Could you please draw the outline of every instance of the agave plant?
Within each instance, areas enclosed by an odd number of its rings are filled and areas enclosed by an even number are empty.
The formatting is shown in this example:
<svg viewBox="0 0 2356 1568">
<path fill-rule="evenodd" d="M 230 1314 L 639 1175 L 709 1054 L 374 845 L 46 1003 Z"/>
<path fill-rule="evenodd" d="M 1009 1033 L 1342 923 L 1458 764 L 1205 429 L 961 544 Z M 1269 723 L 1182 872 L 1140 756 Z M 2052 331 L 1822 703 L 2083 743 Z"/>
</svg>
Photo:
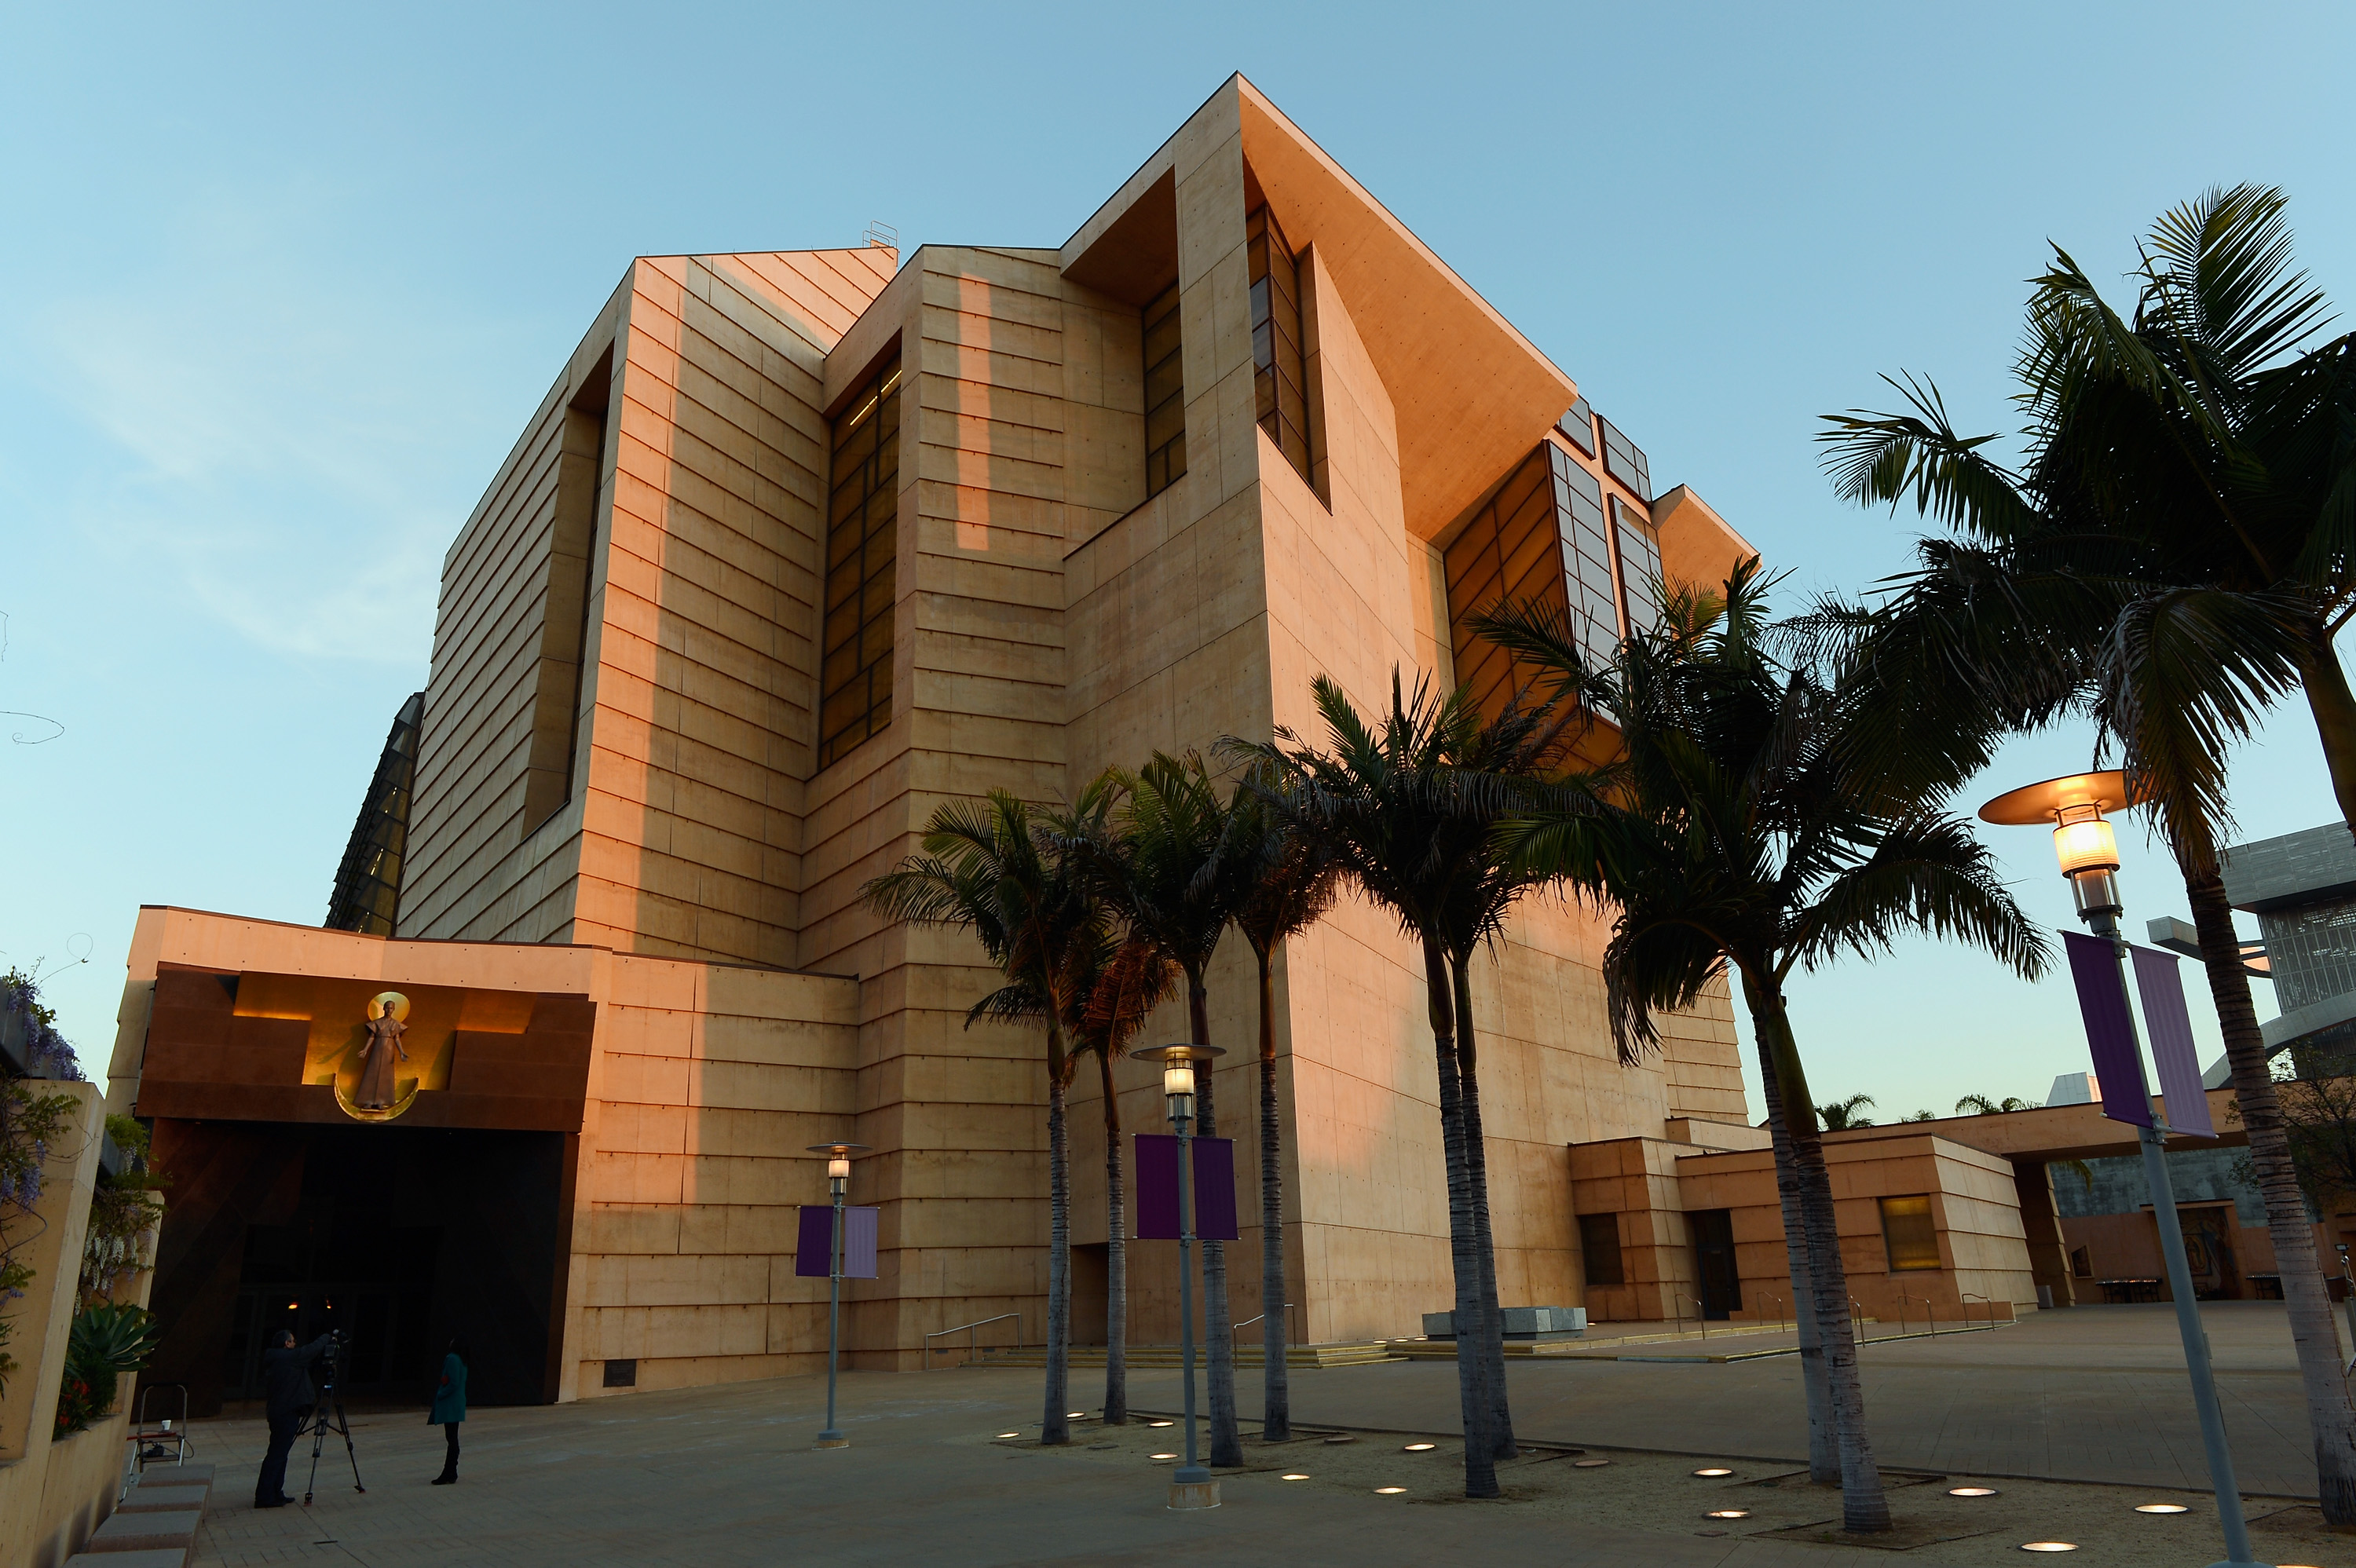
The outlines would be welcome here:
<svg viewBox="0 0 2356 1568">
<path fill-rule="evenodd" d="M 120 1374 L 145 1367 L 163 1334 L 156 1315 L 136 1305 L 102 1303 L 87 1308 L 74 1317 L 70 1329 L 66 1373 L 57 1419 L 59 1433 L 80 1430 L 113 1410 Z"/>
</svg>

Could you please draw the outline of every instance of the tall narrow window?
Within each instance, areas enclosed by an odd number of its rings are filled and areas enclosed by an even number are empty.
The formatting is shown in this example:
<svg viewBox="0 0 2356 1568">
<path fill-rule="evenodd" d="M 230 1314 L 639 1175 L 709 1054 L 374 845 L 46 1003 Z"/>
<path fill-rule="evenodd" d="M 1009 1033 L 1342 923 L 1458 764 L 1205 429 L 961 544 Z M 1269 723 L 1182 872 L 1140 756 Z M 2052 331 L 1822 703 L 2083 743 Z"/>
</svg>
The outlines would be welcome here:
<svg viewBox="0 0 2356 1568">
<path fill-rule="evenodd" d="M 1568 598 L 1581 653 L 1597 668 L 1612 659 L 1622 624 L 1612 573 L 1611 547 L 1601 484 L 1588 470 L 1550 442 L 1547 445 L 1554 474 L 1558 528 L 1562 539 Z"/>
<path fill-rule="evenodd" d="M 1306 382 L 1297 259 L 1265 204 L 1248 215 L 1248 235 L 1257 417 L 1258 424 L 1303 479 L 1310 480 L 1312 468 L 1305 390 Z"/>
<path fill-rule="evenodd" d="M 574 390 L 563 411 L 534 702 L 534 721 L 528 756 L 524 829 L 534 832 L 573 797 L 584 715 L 585 669 L 594 605 L 592 592 L 599 553 L 603 479 L 610 464 L 609 406 L 615 373 L 610 346 Z"/>
<path fill-rule="evenodd" d="M 897 496 L 899 358 L 894 355 L 852 398 L 833 426 L 824 603 L 818 765 L 823 769 L 889 724 L 892 695 Z"/>
<path fill-rule="evenodd" d="M 1644 511 L 1614 496 L 1612 502 L 1616 520 L 1621 580 L 1624 596 L 1625 617 L 1630 635 L 1655 630 L 1660 619 L 1661 565 L 1653 524 Z"/>
<path fill-rule="evenodd" d="M 1186 473 L 1182 336 L 1179 286 L 1174 282 L 1145 306 L 1143 313 L 1143 362 L 1145 369 L 1146 492 L 1150 499 Z"/>
</svg>

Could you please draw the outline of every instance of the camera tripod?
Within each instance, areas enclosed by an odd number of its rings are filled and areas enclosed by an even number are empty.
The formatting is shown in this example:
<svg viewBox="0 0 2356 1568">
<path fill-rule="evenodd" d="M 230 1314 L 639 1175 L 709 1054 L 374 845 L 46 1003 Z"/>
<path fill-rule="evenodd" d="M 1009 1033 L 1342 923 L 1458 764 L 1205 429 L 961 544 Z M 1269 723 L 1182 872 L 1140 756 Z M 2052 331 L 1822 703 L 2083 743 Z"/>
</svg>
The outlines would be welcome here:
<svg viewBox="0 0 2356 1568">
<path fill-rule="evenodd" d="M 340 1392 L 345 1346 L 338 1344 L 332 1346 L 325 1358 L 327 1374 L 318 1400 L 305 1414 L 296 1435 L 298 1439 L 305 1430 L 313 1436 L 311 1467 L 302 1502 L 307 1507 L 313 1500 L 317 1468 L 326 1435 L 332 1431 L 343 1438 L 353 1470 L 355 1491 L 365 1493 Z"/>
</svg>

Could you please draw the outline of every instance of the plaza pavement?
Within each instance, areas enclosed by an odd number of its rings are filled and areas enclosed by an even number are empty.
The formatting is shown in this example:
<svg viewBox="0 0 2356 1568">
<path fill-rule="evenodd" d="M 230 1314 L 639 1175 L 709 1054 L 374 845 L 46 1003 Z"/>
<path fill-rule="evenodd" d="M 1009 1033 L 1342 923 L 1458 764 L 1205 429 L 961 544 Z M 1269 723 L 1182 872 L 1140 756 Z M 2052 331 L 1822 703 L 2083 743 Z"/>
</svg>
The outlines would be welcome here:
<svg viewBox="0 0 2356 1568">
<path fill-rule="evenodd" d="M 237 1568 L 280 1563 L 580 1568 L 584 1564 L 1137 1563 L 1421 1565 L 1462 1555 L 1473 1528 L 1484 1560 L 1618 1568 L 1822 1568 L 1825 1549 L 1781 1541 L 1706 1539 L 1588 1526 L 1575 1531 L 1510 1509 L 1378 1509 L 1352 1495 L 1281 1486 L 1268 1473 L 1228 1477 L 1221 1510 L 1179 1516 L 1162 1509 L 1161 1477 L 1110 1466 L 1042 1470 L 1043 1456 L 975 1441 L 1001 1429 L 1036 1430 L 1038 1373 L 975 1368 L 923 1374 L 847 1373 L 840 1404 L 853 1447 L 820 1453 L 807 1446 L 823 1420 L 824 1380 L 806 1378 L 596 1399 L 562 1406 L 477 1410 L 466 1424 L 461 1484 L 434 1488 L 441 1435 L 416 1413 L 354 1415 L 366 1495 L 356 1495 L 341 1453 L 323 1455 L 314 1506 L 258 1512 L 244 1499 L 264 1436 L 256 1420 L 198 1422 L 197 1455 L 221 1467 L 195 1561 Z M 2018 1328 L 1868 1349 L 1866 1388 L 1881 1456 L 1890 1466 L 2201 1487 L 2204 1477 L 2167 1309 L 2116 1307 L 2040 1315 Z M 1527 1439 L 1764 1458 L 1804 1454 L 1796 1362 L 1788 1358 L 1719 1364 L 1516 1361 L 1510 1371 L 1518 1426 Z M 2230 1304 L 2206 1309 L 2246 1490 L 2312 1495 L 2297 1381 L 2278 1306 Z M 1455 1428 L 1452 1366 L 1423 1361 L 1295 1373 L 1296 1419 L 1327 1424 L 1447 1432 Z M 1176 1407 L 1175 1376 L 1145 1373 L 1131 1380 L 1136 1407 Z M 1071 1408 L 1095 1407 L 1101 1373 L 1075 1373 Z M 1257 1374 L 1237 1379 L 1247 1414 L 1257 1411 Z M 310 1470 L 306 1445 L 288 1477 L 297 1494 Z"/>
<path fill-rule="evenodd" d="M 2172 1306 L 2103 1306 L 2027 1315 L 2016 1328 L 1866 1345 L 1860 1353 L 1865 1400 L 1879 1460 L 1888 1466 L 2001 1476 L 2205 1488 L 2209 1482 Z M 1516 1433 L 1535 1440 L 1690 1453 L 1707 1449 L 1743 1458 L 1805 1459 L 1806 1431 L 1795 1356 L 1718 1364 L 1520 1359 L 1508 1361 Z M 2317 1491 L 2310 1435 L 2282 1303 L 2229 1302 L 2201 1306 L 2242 1490 L 2312 1499 Z M 1293 1418 L 1320 1424 L 1461 1434 L 1454 1365 L 1441 1362 L 1394 1363 L 1294 1375 L 1290 1381 Z M 1132 1374 L 1130 1400 L 1136 1408 L 1173 1409 L 1180 1393 L 1176 1374 Z M 1258 1372 L 1237 1377 L 1239 1410 L 1256 1419 L 1260 1407 Z M 1697 1340 L 1678 1345 L 1632 1348 L 1632 1354 L 1699 1353 Z M 1729 1339 L 1718 1350 L 1746 1349 L 1755 1341 Z"/>
</svg>

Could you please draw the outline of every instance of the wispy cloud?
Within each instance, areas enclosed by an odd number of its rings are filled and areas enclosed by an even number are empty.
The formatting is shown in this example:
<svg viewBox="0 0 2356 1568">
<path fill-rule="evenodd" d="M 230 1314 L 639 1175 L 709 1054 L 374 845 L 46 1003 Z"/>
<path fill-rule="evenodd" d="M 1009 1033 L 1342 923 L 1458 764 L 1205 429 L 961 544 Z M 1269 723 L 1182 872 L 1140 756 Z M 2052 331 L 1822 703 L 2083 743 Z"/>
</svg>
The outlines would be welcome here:
<svg viewBox="0 0 2356 1568">
<path fill-rule="evenodd" d="M 429 644 L 441 557 L 482 482 L 485 432 L 498 422 L 481 392 L 506 331 L 452 317 L 452 303 L 381 272 L 355 269 L 349 251 L 315 260 L 305 239 L 327 223 L 319 205 L 282 191 L 265 200 L 215 194 L 177 225 L 166 255 L 87 291 L 57 296 L 27 323 L 27 371 L 115 455 L 104 477 L 76 494 L 71 521 L 133 578 L 188 599 L 259 646 L 311 658 L 419 663 Z"/>
</svg>

